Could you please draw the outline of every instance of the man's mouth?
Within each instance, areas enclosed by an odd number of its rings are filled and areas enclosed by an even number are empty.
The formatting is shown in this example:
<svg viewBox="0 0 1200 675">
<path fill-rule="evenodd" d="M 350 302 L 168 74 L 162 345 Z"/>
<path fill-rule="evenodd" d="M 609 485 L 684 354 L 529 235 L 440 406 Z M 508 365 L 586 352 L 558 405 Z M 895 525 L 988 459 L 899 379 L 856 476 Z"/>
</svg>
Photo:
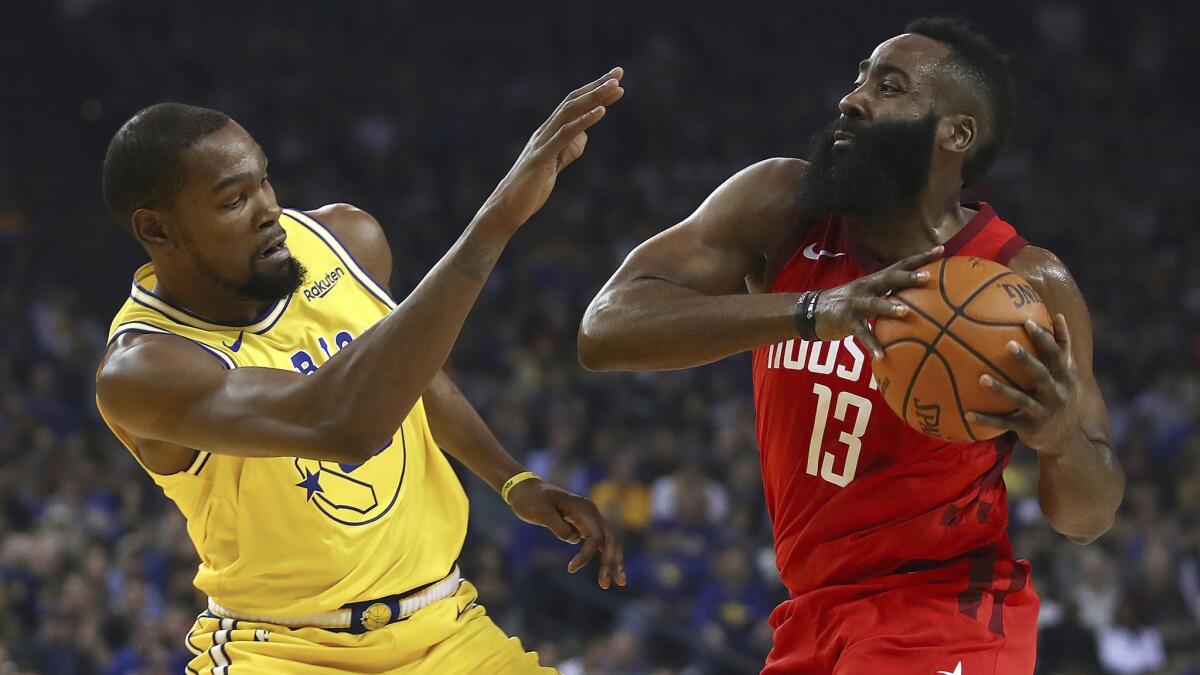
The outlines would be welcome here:
<svg viewBox="0 0 1200 675">
<path fill-rule="evenodd" d="M 854 140 L 854 135 L 849 132 L 842 130 L 838 130 L 833 132 L 833 143 L 835 146 L 841 144 L 848 144 Z"/>
<path fill-rule="evenodd" d="M 290 252 L 285 244 L 286 234 L 281 234 L 268 245 L 259 255 L 259 259 L 271 259 L 290 256 Z"/>
</svg>

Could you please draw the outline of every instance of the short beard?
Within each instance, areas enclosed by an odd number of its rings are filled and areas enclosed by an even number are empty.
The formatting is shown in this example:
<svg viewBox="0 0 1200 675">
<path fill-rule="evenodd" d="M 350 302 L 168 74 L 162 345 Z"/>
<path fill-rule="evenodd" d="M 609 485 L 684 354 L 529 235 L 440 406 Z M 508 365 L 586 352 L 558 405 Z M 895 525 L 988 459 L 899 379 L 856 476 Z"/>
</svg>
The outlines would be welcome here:
<svg viewBox="0 0 1200 675">
<path fill-rule="evenodd" d="M 815 215 L 835 215 L 858 219 L 868 219 L 894 212 L 915 202 L 920 191 L 927 183 L 930 174 L 937 117 L 932 112 L 923 118 L 908 122 L 877 122 L 869 125 L 843 118 L 813 137 L 809 168 L 801 178 L 800 193 L 806 210 Z M 847 146 L 833 147 L 833 133 L 840 130 L 852 134 L 853 138 Z"/>
<path fill-rule="evenodd" d="M 252 300 L 264 302 L 275 302 L 291 295 L 302 286 L 307 276 L 307 270 L 296 257 L 292 256 L 288 259 L 283 271 L 279 274 L 269 275 L 256 273 L 252 267 L 252 275 L 249 280 L 232 288 L 237 295 Z"/>
</svg>

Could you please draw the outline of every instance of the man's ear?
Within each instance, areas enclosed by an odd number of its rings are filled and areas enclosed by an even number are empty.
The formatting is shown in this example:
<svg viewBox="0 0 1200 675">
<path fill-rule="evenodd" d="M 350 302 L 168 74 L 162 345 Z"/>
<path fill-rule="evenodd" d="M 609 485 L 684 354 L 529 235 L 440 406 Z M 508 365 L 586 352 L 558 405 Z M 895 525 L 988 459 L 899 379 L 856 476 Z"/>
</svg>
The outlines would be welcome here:
<svg viewBox="0 0 1200 675">
<path fill-rule="evenodd" d="M 134 238 L 149 249 L 169 246 L 173 244 L 170 228 L 165 221 L 164 214 L 160 211 L 152 209 L 141 208 L 134 211 L 131 216 L 130 227 Z"/>
<path fill-rule="evenodd" d="M 938 147 L 946 151 L 959 154 L 965 154 L 972 148 L 978 137 L 978 126 L 974 116 L 966 114 L 960 114 L 940 118 L 936 132 L 936 140 Z"/>
</svg>

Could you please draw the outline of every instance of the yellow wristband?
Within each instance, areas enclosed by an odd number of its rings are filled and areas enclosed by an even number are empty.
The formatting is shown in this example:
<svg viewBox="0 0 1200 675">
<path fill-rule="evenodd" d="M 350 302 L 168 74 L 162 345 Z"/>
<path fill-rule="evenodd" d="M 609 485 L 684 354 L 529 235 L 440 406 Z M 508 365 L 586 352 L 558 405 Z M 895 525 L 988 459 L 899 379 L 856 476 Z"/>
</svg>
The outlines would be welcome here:
<svg viewBox="0 0 1200 675">
<path fill-rule="evenodd" d="M 528 471 L 524 471 L 509 478 L 503 486 L 501 492 L 501 496 L 506 503 L 509 503 L 509 495 L 512 489 L 517 485 L 527 480 L 539 478 L 534 472 Z"/>
</svg>

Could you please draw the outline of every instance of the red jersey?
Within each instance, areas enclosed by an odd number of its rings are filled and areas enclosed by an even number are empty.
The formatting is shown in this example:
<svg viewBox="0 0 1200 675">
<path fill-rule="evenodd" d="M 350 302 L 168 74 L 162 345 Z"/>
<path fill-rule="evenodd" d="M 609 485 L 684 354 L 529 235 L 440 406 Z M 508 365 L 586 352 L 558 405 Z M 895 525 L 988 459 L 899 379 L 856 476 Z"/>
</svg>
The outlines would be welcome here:
<svg viewBox="0 0 1200 675">
<path fill-rule="evenodd" d="M 816 342 L 794 339 L 754 350 L 753 379 L 765 496 L 773 526 L 778 567 L 793 599 L 829 586 L 862 584 L 892 575 L 944 567 L 963 576 L 959 607 L 970 616 L 986 597 L 1002 605 L 1004 594 L 1027 586 L 1029 565 L 1013 562 L 1006 530 L 1008 515 L 1002 472 L 1013 448 L 1010 434 L 985 442 L 953 444 L 914 431 L 888 407 L 873 378 L 870 355 L 853 336 L 839 341 Z M 770 285 L 772 293 L 833 288 L 880 269 L 858 250 L 847 227 L 837 218 L 828 218 L 813 229 Z M 980 204 L 977 215 L 945 245 L 945 255 L 972 255 L 1005 264 L 1026 242 L 986 204 Z"/>
</svg>

